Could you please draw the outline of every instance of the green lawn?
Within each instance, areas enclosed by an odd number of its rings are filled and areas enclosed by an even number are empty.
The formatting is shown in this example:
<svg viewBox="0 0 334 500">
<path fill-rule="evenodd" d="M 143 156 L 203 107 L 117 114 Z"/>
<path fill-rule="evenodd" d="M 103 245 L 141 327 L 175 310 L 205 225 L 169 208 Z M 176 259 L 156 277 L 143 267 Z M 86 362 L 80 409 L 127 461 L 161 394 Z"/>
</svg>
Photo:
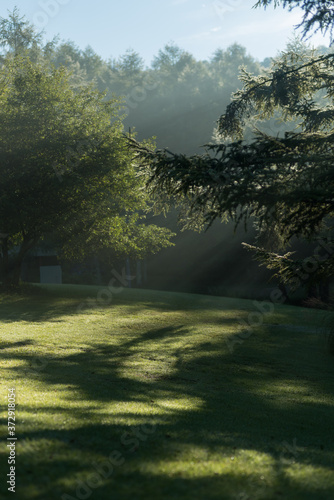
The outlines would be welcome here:
<svg viewBox="0 0 334 500">
<path fill-rule="evenodd" d="M 323 329 L 327 312 L 277 305 L 270 314 L 254 315 L 257 306 L 251 301 L 227 298 L 148 291 L 126 290 L 114 296 L 110 305 L 89 309 L 79 306 L 87 295 L 96 300 L 98 287 L 51 287 L 39 297 L 2 297 L 0 301 L 1 339 L 0 343 L 2 424 L 0 496 L 6 498 L 51 500 L 56 499 L 137 500 L 184 499 L 287 500 L 334 499 L 334 359 L 326 352 Z M 10 387 L 16 387 L 16 494 L 7 491 L 8 456 L 6 395 Z M 246 327 L 249 320 L 258 323 L 250 331 Z"/>
</svg>

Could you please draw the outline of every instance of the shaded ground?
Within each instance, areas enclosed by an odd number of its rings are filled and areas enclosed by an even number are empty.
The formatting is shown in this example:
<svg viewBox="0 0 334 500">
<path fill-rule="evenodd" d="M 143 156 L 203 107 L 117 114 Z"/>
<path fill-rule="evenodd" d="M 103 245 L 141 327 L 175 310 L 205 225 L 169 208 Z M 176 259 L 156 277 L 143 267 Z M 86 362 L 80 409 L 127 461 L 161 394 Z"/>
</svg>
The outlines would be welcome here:
<svg viewBox="0 0 334 500">
<path fill-rule="evenodd" d="M 8 387 L 17 387 L 17 498 L 31 500 L 87 498 L 106 499 L 291 499 L 334 499 L 333 438 L 334 406 L 334 359 L 326 353 L 322 331 L 328 313 L 276 305 L 269 315 L 253 316 L 260 308 L 250 301 L 213 297 L 131 290 L 116 294 L 108 307 L 79 309 L 87 294 L 94 298 L 99 290 L 94 288 L 67 287 L 41 298 L 4 298 L 0 304 L 1 332 L 0 352 L 2 401 L 4 405 Z M 6 443 L 2 440 L 0 449 L 2 456 L 1 472 L 4 477 L 8 472 Z M 0 490 L 6 499 L 11 497 L 3 479 Z M 1 415 L 1 422 L 7 427 L 6 412 Z"/>
</svg>

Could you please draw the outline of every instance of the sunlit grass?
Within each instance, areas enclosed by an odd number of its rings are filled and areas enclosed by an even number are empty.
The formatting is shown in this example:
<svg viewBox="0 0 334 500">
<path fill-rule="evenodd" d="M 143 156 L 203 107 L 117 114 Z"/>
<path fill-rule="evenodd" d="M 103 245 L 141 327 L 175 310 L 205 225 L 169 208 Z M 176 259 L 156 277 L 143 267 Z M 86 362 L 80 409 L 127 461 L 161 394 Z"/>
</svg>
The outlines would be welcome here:
<svg viewBox="0 0 334 500">
<path fill-rule="evenodd" d="M 131 290 L 115 295 L 109 306 L 87 309 L 77 307 L 88 297 L 96 297 L 97 287 L 50 287 L 44 297 L 2 297 L 0 304 L 1 332 L 1 399 L 5 409 L 7 389 L 15 386 L 17 395 L 16 422 L 18 438 L 16 464 L 17 477 L 16 494 L 19 500 L 93 498 L 100 500 L 119 499 L 277 499 L 334 499 L 334 473 L 332 469 L 334 446 L 333 428 L 334 416 L 334 359 L 326 352 L 322 331 L 328 313 L 278 305 L 243 337 L 250 313 L 258 310 L 252 301 L 180 294 Z M 7 475 L 6 410 L 1 415 L 5 431 L 0 445 L 3 478 Z M 10 494 L 3 479 L 0 491 L 10 499 Z M 230 344 L 237 334 L 239 342 Z"/>
</svg>

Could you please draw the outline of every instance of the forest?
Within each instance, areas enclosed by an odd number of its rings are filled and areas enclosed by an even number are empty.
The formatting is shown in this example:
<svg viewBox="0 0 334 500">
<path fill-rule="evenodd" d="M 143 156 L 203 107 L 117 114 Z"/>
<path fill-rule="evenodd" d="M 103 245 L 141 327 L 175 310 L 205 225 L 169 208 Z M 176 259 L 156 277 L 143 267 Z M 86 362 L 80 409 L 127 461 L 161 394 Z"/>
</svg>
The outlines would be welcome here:
<svg viewBox="0 0 334 500">
<path fill-rule="evenodd" d="M 46 67 L 65 70 L 71 87 L 75 89 L 90 88 L 102 92 L 104 100 L 113 102 L 114 123 L 119 123 L 124 132 L 140 141 L 151 141 L 159 148 L 165 148 L 174 153 L 189 155 L 201 154 L 207 145 L 219 144 L 218 114 L 231 102 L 232 94 L 242 87 L 241 72 L 257 76 L 265 73 L 273 62 L 269 57 L 260 62 L 256 60 L 238 42 L 224 49 L 218 48 L 208 60 L 200 61 L 171 41 L 158 51 L 149 68 L 133 48 L 117 59 L 103 60 L 91 47 L 81 50 L 74 42 L 55 39 L 45 43 L 37 32 L 18 11 L 14 11 L 9 20 L 3 20 L 1 27 L 3 61 L 20 52 L 33 62 Z M 258 237 L 255 219 L 246 232 L 241 226 L 236 231 L 232 221 L 216 222 L 207 231 L 200 227 L 188 228 L 181 224 L 182 212 L 173 204 L 163 214 L 156 207 L 143 217 L 142 223 L 146 225 L 152 223 L 165 228 L 169 235 L 168 241 L 153 244 L 149 238 L 140 250 L 131 244 L 119 245 L 111 241 L 98 248 L 77 236 L 75 242 L 66 234 L 66 245 L 55 231 L 39 241 L 39 253 L 56 254 L 52 257 L 44 257 L 43 263 L 59 263 L 62 267 L 62 279 L 63 283 L 106 284 L 105 276 L 110 276 L 113 268 L 121 268 L 125 261 L 129 273 L 137 277 L 128 285 L 169 290 L 237 296 L 248 298 L 265 298 L 277 284 L 277 280 L 270 281 L 272 273 L 259 265 L 241 243 L 255 244 Z M 22 261 L 22 280 L 30 282 L 39 281 L 38 258 L 35 247 L 27 250 Z M 273 117 L 263 119 L 255 125 L 268 134 L 282 134 L 289 127 L 277 112 Z M 314 295 L 314 288 L 308 283 L 302 283 L 298 290 L 290 290 L 290 300 L 298 302 Z M 312 53 L 311 47 L 296 36 L 287 44 L 286 52 Z M 292 246 L 303 259 L 309 251 L 309 244 L 295 240 Z M 80 146 L 67 146 L 68 156 L 80 157 Z M 244 138 L 251 140 L 252 119 L 248 120 Z M 327 54 L 332 49 L 317 47 L 317 54 Z M 52 166 L 60 182 L 62 181 L 61 168 Z"/>
</svg>

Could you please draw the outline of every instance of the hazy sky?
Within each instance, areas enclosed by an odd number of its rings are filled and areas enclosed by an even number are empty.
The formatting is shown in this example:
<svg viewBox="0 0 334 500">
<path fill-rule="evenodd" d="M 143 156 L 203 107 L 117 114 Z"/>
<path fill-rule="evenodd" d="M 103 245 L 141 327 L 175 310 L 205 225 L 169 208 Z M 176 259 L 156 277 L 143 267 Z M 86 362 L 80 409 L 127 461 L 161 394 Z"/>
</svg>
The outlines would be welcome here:
<svg viewBox="0 0 334 500">
<path fill-rule="evenodd" d="M 246 47 L 249 53 L 261 61 L 268 56 L 275 56 L 279 50 L 284 49 L 287 42 L 293 33 L 293 28 L 301 19 L 301 12 L 296 10 L 290 13 L 282 8 L 252 9 L 257 0 L 117 0 L 7 0 L 0 3 L 0 17 L 7 17 L 7 10 L 12 10 L 15 4 L 26 17 L 40 28 L 44 28 L 48 40 L 58 33 L 62 39 L 74 41 L 81 49 L 89 45 L 105 59 L 117 58 L 129 48 L 135 49 L 144 59 L 149 66 L 155 54 L 167 43 L 172 41 L 192 54 L 198 59 L 208 59 L 217 48 L 226 48 L 236 41 Z M 312 44 L 316 45 L 323 44 L 328 45 L 328 40 L 318 36 L 312 38 Z"/>
</svg>

